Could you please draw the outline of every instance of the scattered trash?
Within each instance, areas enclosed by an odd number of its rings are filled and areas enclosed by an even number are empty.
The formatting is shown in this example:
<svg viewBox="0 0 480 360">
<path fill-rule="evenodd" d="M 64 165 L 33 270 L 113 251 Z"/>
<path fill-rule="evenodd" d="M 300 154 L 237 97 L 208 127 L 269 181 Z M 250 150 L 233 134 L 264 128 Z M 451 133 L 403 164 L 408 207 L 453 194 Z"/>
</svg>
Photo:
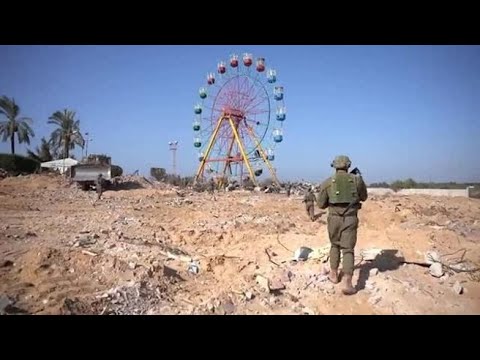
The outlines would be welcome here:
<svg viewBox="0 0 480 360">
<path fill-rule="evenodd" d="M 438 253 L 434 251 L 428 251 L 425 255 L 425 262 L 430 265 L 434 263 L 438 263 L 441 261 Z"/>
<path fill-rule="evenodd" d="M 368 301 L 370 303 L 368 304 L 374 305 L 378 304 L 382 299 L 383 298 L 379 295 L 375 295 L 375 296 L 370 297 Z"/>
<path fill-rule="evenodd" d="M 429 269 L 431 275 L 435 277 L 439 278 L 444 275 L 443 265 L 437 262 L 431 265 Z"/>
<path fill-rule="evenodd" d="M 198 274 L 200 269 L 198 263 L 194 261 L 193 261 L 189 263 L 188 268 L 188 272 L 194 274 Z"/>
<path fill-rule="evenodd" d="M 311 309 L 307 307 L 304 307 L 303 310 L 303 314 L 308 315 L 316 315 L 315 311 L 314 311 Z"/>
<path fill-rule="evenodd" d="M 254 298 L 254 294 L 250 291 L 246 291 L 244 294 L 246 299 L 248 300 L 252 300 Z"/>
<path fill-rule="evenodd" d="M 84 250 L 82 250 L 82 253 L 87 255 L 92 256 L 94 257 L 98 255 L 99 254 L 90 251 Z"/>
<path fill-rule="evenodd" d="M 208 311 L 213 313 L 215 311 L 215 307 L 214 304 L 210 303 L 209 302 L 206 306 Z"/>
<path fill-rule="evenodd" d="M 460 285 L 459 281 L 456 281 L 454 285 L 453 284 L 453 289 L 454 293 L 456 293 L 458 295 L 462 294 L 464 289 L 463 288 L 461 284 Z"/>
<path fill-rule="evenodd" d="M 128 266 L 131 270 L 135 270 L 136 266 L 137 265 L 133 262 L 129 262 L 128 265 Z"/>
<path fill-rule="evenodd" d="M 305 247 L 301 247 L 297 249 L 294 254 L 294 260 L 297 261 L 304 261 L 308 259 L 310 253 L 314 252 L 313 251 L 311 248 Z"/>
</svg>

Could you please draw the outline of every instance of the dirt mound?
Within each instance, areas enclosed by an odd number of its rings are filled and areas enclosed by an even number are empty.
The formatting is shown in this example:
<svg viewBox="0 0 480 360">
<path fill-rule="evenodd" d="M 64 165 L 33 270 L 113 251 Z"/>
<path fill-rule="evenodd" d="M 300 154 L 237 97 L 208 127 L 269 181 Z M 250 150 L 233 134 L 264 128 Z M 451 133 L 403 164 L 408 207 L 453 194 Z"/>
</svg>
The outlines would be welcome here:
<svg viewBox="0 0 480 360">
<path fill-rule="evenodd" d="M 148 179 L 142 176 L 132 175 L 128 175 L 126 176 L 122 176 L 115 178 L 114 183 L 115 181 L 115 189 L 121 190 L 144 189 L 168 189 L 173 187 L 169 185 L 152 179 Z"/>
<path fill-rule="evenodd" d="M 354 279 L 358 294 L 353 297 L 343 297 L 339 287 L 328 282 L 328 239 L 325 213 L 316 210 L 318 218 L 313 223 L 307 216 L 301 194 L 288 197 L 284 194 L 249 192 L 218 192 L 214 194 L 160 189 L 166 185 L 137 176 L 122 177 L 125 184 L 134 183 L 143 186 L 126 191 L 107 191 L 101 201 L 95 201 L 95 194 L 68 187 L 61 177 L 40 175 L 3 179 L 0 184 L 0 305 L 6 313 L 53 314 L 425 314 L 480 314 L 480 282 L 466 267 L 480 266 L 480 201 L 475 199 L 410 196 L 371 197 L 361 209 Z M 293 261 L 294 253 L 300 246 L 314 249 L 307 261 Z M 426 264 L 426 253 L 436 255 L 444 264 Z M 462 264 L 453 263 L 451 258 L 461 258 Z"/>
</svg>

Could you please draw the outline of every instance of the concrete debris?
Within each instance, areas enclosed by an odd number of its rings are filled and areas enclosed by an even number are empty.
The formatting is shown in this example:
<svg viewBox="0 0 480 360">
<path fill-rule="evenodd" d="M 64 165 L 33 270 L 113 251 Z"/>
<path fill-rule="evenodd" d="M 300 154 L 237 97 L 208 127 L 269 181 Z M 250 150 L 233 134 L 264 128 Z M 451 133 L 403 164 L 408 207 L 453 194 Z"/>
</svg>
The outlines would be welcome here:
<svg viewBox="0 0 480 360">
<path fill-rule="evenodd" d="M 303 311 L 303 314 L 308 315 L 316 315 L 315 311 L 307 307 L 304 307 L 302 311 Z"/>
<path fill-rule="evenodd" d="M 367 281 L 366 285 L 365 286 L 366 289 L 370 291 L 373 291 L 376 287 L 376 283 L 372 281 L 371 283 L 371 281 Z"/>
<path fill-rule="evenodd" d="M 269 292 L 270 291 L 269 282 L 268 278 L 263 277 L 265 276 L 257 275 L 255 279 L 258 284 L 261 288 L 263 290 L 267 292 Z"/>
<path fill-rule="evenodd" d="M 95 240 L 89 235 L 82 237 L 78 240 L 78 245 L 82 247 L 87 247 L 96 243 L 96 240 Z"/>
<path fill-rule="evenodd" d="M 430 266 L 429 270 L 431 275 L 435 277 L 440 278 L 442 275 L 443 277 L 444 272 L 442 264 L 438 263 L 434 263 Z"/>
<path fill-rule="evenodd" d="M 246 291 L 244 294 L 246 299 L 248 300 L 252 300 L 254 298 L 254 294 L 250 291 Z"/>
<path fill-rule="evenodd" d="M 373 249 L 364 249 L 360 252 L 363 259 L 363 260 L 368 261 L 372 261 L 376 259 L 377 257 L 383 253 L 383 249 L 375 248 L 371 248 Z"/>
<path fill-rule="evenodd" d="M 5 311 L 5 310 L 8 306 L 12 304 L 12 302 L 7 296 L 3 295 L 1 295 L 0 298 L 0 314 L 3 315 Z"/>
<path fill-rule="evenodd" d="M 455 294 L 459 295 L 463 293 L 463 288 L 459 281 L 456 281 L 452 288 Z"/>
<path fill-rule="evenodd" d="M 308 259 L 317 259 L 323 262 L 325 262 L 328 260 L 331 246 L 328 244 L 318 248 L 314 248 L 308 255 Z"/>
<path fill-rule="evenodd" d="M 269 288 L 269 290 L 273 292 L 283 290 L 286 288 L 284 283 L 279 279 L 277 278 L 273 278 L 272 280 L 268 282 Z"/>
</svg>

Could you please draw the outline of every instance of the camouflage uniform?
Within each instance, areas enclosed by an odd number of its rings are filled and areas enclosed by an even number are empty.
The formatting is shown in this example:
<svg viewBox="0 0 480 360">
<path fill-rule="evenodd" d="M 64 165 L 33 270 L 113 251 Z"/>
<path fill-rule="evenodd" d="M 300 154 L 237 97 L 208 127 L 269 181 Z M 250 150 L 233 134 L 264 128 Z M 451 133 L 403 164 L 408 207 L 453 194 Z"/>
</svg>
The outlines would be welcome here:
<svg viewBox="0 0 480 360">
<path fill-rule="evenodd" d="M 97 196 L 97 200 L 100 200 L 102 195 L 103 189 L 102 190 L 103 183 L 103 179 L 102 174 L 100 174 L 97 176 L 96 183 L 96 188 Z"/>
<path fill-rule="evenodd" d="M 313 192 L 312 188 L 309 188 L 304 196 L 303 202 L 305 202 L 306 210 L 309 217 L 311 221 L 314 221 L 314 212 L 315 196 Z"/>
<path fill-rule="evenodd" d="M 287 186 L 287 197 L 290 197 L 291 193 L 291 190 L 292 186 L 293 185 L 289 184 Z"/>
<path fill-rule="evenodd" d="M 213 179 L 214 178 L 210 179 L 209 184 L 209 193 L 214 194 L 215 188 L 215 183 Z"/>
<path fill-rule="evenodd" d="M 321 189 L 316 199 L 318 206 L 322 209 L 329 208 L 328 221 L 328 231 L 331 244 L 330 257 L 330 263 L 331 267 L 330 280 L 335 283 L 338 283 L 338 269 L 340 261 L 340 250 L 342 251 L 343 259 L 343 273 L 345 277 L 343 293 L 346 295 L 351 295 L 357 292 L 352 285 L 352 279 L 354 268 L 354 250 L 357 240 L 358 219 L 357 213 L 361 206 L 361 202 L 367 200 L 367 191 L 366 186 L 361 176 L 352 174 L 347 172 L 351 164 L 350 159 L 346 156 L 337 156 L 330 166 L 336 168 L 336 173 L 322 183 Z"/>
</svg>

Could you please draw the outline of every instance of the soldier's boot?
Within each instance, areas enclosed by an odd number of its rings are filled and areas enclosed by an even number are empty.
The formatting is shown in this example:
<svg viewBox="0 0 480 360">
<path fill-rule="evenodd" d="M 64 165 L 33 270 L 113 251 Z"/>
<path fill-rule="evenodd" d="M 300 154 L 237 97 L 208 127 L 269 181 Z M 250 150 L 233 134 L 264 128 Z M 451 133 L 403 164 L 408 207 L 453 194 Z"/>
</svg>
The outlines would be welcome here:
<svg viewBox="0 0 480 360">
<path fill-rule="evenodd" d="M 344 295 L 352 295 L 356 294 L 357 290 L 353 287 L 352 282 L 352 275 L 348 274 L 345 274 L 344 277 L 343 287 L 342 292 Z"/>
<path fill-rule="evenodd" d="M 330 269 L 329 275 L 329 279 L 332 283 L 337 284 L 339 283 L 338 274 L 338 269 Z"/>
</svg>

